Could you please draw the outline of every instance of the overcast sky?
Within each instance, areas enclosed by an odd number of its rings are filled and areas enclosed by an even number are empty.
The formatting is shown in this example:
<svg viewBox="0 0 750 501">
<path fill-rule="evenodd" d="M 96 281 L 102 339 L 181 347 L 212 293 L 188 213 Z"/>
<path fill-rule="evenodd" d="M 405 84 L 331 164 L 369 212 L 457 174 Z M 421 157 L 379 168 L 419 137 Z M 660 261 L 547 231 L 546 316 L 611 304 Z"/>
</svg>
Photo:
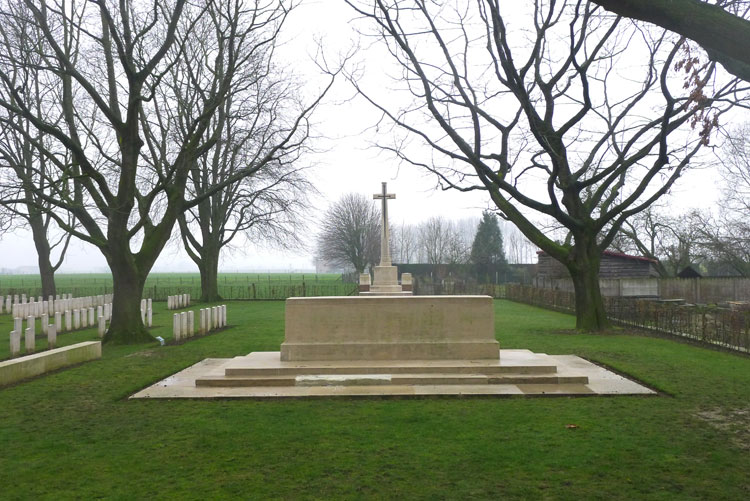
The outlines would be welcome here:
<svg viewBox="0 0 750 501">
<path fill-rule="evenodd" d="M 261 247 L 246 246 L 224 253 L 220 271 L 301 270 L 314 270 L 312 254 L 316 224 L 328 205 L 345 193 L 358 192 L 370 195 L 380 190 L 380 182 L 387 181 L 389 192 L 396 194 L 397 199 L 388 203 L 391 224 L 419 222 L 436 215 L 457 219 L 480 216 L 482 209 L 488 206 L 488 197 L 483 193 L 461 193 L 436 190 L 436 179 L 424 172 L 409 166 L 399 168 L 396 161 L 371 147 L 376 135 L 371 128 L 379 116 L 363 99 L 353 98 L 352 90 L 342 78 L 315 116 L 316 134 L 325 138 L 315 144 L 321 152 L 306 159 L 315 166 L 310 174 L 322 196 L 313 201 L 318 211 L 308 216 L 310 252 L 288 252 Z M 322 83 L 312 62 L 315 52 L 315 40 L 321 37 L 328 61 L 335 61 L 337 54 L 346 52 L 356 43 L 357 37 L 350 22 L 353 13 L 339 0 L 307 0 L 291 16 L 285 29 L 286 42 L 279 53 L 284 63 L 311 87 L 311 93 Z M 719 192 L 715 186 L 719 178 L 711 172 L 694 170 L 685 175 L 674 190 L 669 203 L 672 212 L 685 208 L 707 208 L 713 205 Z M 36 255 L 30 234 L 20 231 L 0 238 L 0 268 L 36 267 Z M 106 262 L 97 249 L 76 241 L 71 246 L 61 272 L 108 272 Z M 366 78 L 374 82 L 388 72 L 390 62 L 379 50 L 367 49 L 366 43 L 361 44 L 355 59 L 366 60 Z M 154 271 L 198 271 L 192 262 L 177 246 L 169 246 L 154 266 Z"/>
</svg>

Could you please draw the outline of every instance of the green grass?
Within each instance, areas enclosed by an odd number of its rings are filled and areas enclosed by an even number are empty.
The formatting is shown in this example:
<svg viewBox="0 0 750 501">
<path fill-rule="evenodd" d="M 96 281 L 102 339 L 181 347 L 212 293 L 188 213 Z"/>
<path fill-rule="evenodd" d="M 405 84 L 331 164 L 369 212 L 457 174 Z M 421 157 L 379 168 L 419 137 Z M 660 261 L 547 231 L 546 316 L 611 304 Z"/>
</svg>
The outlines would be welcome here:
<svg viewBox="0 0 750 501">
<path fill-rule="evenodd" d="M 378 498 L 401 499 L 469 498 L 656 499 L 745 499 L 750 493 L 749 417 L 734 411 L 750 411 L 750 358 L 709 350 L 667 340 L 616 333 L 597 335 L 573 333 L 573 317 L 500 300 L 496 304 L 497 336 L 503 348 L 525 348 L 548 353 L 573 353 L 608 364 L 673 395 L 660 397 L 423 399 L 417 400 L 338 399 L 277 401 L 223 400 L 127 401 L 126 396 L 206 357 L 230 357 L 258 350 L 277 350 L 283 338 L 283 302 L 228 303 L 231 329 L 186 343 L 169 346 L 105 347 L 103 359 L 0 390 L 0 498 L 216 499 Z M 154 334 L 164 336 L 168 330 L 168 313 L 156 309 Z"/>
<path fill-rule="evenodd" d="M 220 273 L 218 279 L 219 292 L 224 298 L 241 299 L 282 299 L 291 295 L 321 295 L 344 295 L 352 293 L 356 288 L 355 284 L 343 283 L 341 274 L 291 273 Z M 200 296 L 201 287 L 199 273 L 152 273 L 147 278 L 144 289 L 144 296 L 165 301 L 167 295 L 187 293 L 195 298 Z M 108 272 L 98 274 L 55 274 L 55 282 L 58 293 L 71 293 L 76 297 L 112 293 L 112 277 Z M 36 275 L 0 275 L 0 296 L 11 294 L 25 294 L 36 297 L 42 294 L 40 277 Z"/>
</svg>

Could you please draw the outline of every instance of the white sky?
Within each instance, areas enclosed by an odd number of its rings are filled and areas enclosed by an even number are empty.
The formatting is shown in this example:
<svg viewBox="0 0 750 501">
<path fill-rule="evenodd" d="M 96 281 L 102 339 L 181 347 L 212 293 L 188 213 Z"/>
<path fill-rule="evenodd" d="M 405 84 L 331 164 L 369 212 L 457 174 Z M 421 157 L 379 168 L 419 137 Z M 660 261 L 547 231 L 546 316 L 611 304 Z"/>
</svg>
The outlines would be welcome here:
<svg viewBox="0 0 750 501">
<path fill-rule="evenodd" d="M 342 78 L 314 118 L 317 125 L 315 133 L 326 138 L 315 144 L 322 152 L 307 159 L 316 164 L 312 176 L 321 196 L 313 201 L 318 212 L 310 215 L 309 252 L 289 252 L 249 246 L 224 253 L 220 267 L 221 271 L 272 270 L 313 270 L 312 252 L 317 221 L 329 204 L 347 192 L 360 192 L 368 195 L 380 191 L 380 182 L 387 181 L 389 192 L 397 194 L 396 200 L 389 202 L 389 214 L 392 224 L 420 222 L 432 216 L 443 216 L 453 219 L 479 217 L 483 208 L 488 207 L 488 196 L 483 193 L 466 193 L 437 191 L 434 176 L 407 165 L 399 169 L 395 160 L 371 148 L 373 133 L 368 129 L 376 122 L 378 114 L 360 98 L 351 99 L 353 92 Z M 286 64 L 296 73 L 304 77 L 313 89 L 321 83 L 310 77 L 316 72 L 311 60 L 315 54 L 315 40 L 322 37 L 327 59 L 334 62 L 338 52 L 346 52 L 355 42 L 356 36 L 349 21 L 352 11 L 339 0 L 307 0 L 291 16 L 284 32 L 288 40 L 280 52 Z M 719 176 L 712 172 L 695 170 L 687 173 L 678 183 L 668 204 L 673 212 L 684 208 L 709 208 L 715 203 Z M 36 268 L 36 254 L 29 232 L 19 231 L 13 234 L 0 235 L 0 269 Z M 108 272 L 106 262 L 97 249 L 76 241 L 71 245 L 61 272 Z M 152 271 L 198 271 L 195 266 L 180 248 L 169 246 L 160 257 Z M 388 58 L 368 57 L 365 69 L 369 79 L 387 72 Z M 361 48 L 356 57 L 361 60 L 367 52 Z"/>
</svg>

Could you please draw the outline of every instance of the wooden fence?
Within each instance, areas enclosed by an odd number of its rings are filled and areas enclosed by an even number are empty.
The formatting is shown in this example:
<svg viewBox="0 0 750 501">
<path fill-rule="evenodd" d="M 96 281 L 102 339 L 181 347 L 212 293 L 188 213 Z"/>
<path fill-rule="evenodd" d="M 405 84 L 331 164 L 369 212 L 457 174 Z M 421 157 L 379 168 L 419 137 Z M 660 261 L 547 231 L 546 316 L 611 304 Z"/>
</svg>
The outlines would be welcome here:
<svg viewBox="0 0 750 501">
<path fill-rule="evenodd" d="M 750 352 L 750 311 L 737 311 L 711 306 L 700 306 L 622 297 L 604 297 L 605 306 L 609 319 L 616 324 L 646 329 L 690 339 L 739 351 Z M 566 312 L 575 312 L 575 295 L 569 292 L 518 285 L 506 285 L 506 297 L 511 300 Z"/>
<path fill-rule="evenodd" d="M 600 279 L 600 288 L 603 296 L 644 297 L 658 297 L 662 299 L 682 299 L 689 303 L 705 304 L 720 303 L 730 301 L 750 301 L 750 278 L 740 277 L 709 277 L 705 278 L 622 278 Z M 552 279 L 538 276 L 535 280 L 535 285 L 540 288 L 552 289 L 560 291 L 573 292 L 573 285 L 571 279 Z"/>
</svg>

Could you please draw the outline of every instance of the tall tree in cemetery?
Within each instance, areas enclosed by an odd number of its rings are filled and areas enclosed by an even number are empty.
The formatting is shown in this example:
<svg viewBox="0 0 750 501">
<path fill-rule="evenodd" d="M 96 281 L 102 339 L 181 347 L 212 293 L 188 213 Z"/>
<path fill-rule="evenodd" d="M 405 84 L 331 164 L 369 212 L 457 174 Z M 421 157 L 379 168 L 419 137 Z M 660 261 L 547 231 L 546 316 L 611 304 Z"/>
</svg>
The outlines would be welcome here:
<svg viewBox="0 0 750 501">
<path fill-rule="evenodd" d="M 380 258 L 380 213 L 372 200 L 361 194 L 351 193 L 343 196 L 336 202 L 331 205 L 325 214 L 317 240 L 317 257 L 322 262 L 353 268 L 359 273 L 363 273 L 367 268 L 376 265 Z"/>
<path fill-rule="evenodd" d="M 352 82 L 413 144 L 397 140 L 398 147 L 384 145 L 406 162 L 433 171 L 445 188 L 486 191 L 503 217 L 511 220 L 528 239 L 568 268 L 575 287 L 577 328 L 595 331 L 609 326 L 597 279 L 601 256 L 626 218 L 643 210 L 669 190 L 708 139 L 721 114 L 732 105 L 724 100 L 734 97 L 738 83 L 716 73 L 715 64 L 701 64 L 685 53 L 682 40 L 662 30 L 652 30 L 610 14 L 587 1 L 506 3 L 499 0 L 481 0 L 458 7 L 426 1 L 379 0 L 363 3 L 349 2 L 381 39 L 403 71 L 401 82 L 413 99 L 410 105 L 393 108 L 353 77 Z M 567 238 L 558 242 L 541 230 L 552 221 L 566 230 Z M 419 144 L 432 148 L 432 156 L 425 155 Z"/>
<path fill-rule="evenodd" d="M 10 229 L 30 230 L 36 251 L 42 290 L 44 297 L 56 294 L 55 272 L 62 265 L 72 234 L 60 230 L 49 212 L 52 206 L 44 197 L 52 195 L 55 190 L 70 190 L 70 184 L 66 179 L 53 179 L 51 162 L 47 160 L 44 151 L 53 153 L 61 163 L 70 163 L 70 154 L 48 135 L 36 129 L 25 120 L 0 108 L 0 204 L 6 222 Z M 24 95 L 29 106 L 33 107 L 36 113 L 52 123 L 60 123 L 62 119 L 58 107 L 49 106 L 49 100 L 60 94 L 60 86 L 50 88 L 41 81 L 39 67 L 43 63 L 41 55 L 31 49 L 42 34 L 36 29 L 29 11 L 21 7 L 16 12 L 16 22 L 1 32 L 3 46 L 13 45 L 25 48 L 28 58 L 23 68 L 11 66 L 6 69 L 16 89 Z M 73 226 L 71 215 L 67 214 L 66 225 Z M 53 190 L 49 185 L 52 181 L 57 185 Z"/>
<path fill-rule="evenodd" d="M 218 267 L 221 250 L 234 242 L 260 242 L 284 246 L 299 244 L 303 211 L 308 208 L 308 195 L 316 191 L 304 175 L 300 157 L 305 150 L 309 129 L 296 127 L 295 121 L 302 111 L 298 87 L 291 75 L 284 74 L 274 66 L 275 39 L 264 40 L 259 38 L 244 71 L 236 77 L 227 97 L 212 118 L 209 129 L 217 131 L 217 140 L 212 149 L 199 158 L 189 173 L 187 183 L 187 198 L 200 199 L 198 204 L 179 214 L 178 219 L 182 241 L 189 257 L 196 263 L 201 274 L 201 301 L 216 301 L 221 299 L 218 289 Z M 186 48 L 194 53 L 170 70 L 170 81 L 176 83 L 161 98 L 166 107 L 172 101 L 175 116 L 188 116 L 201 97 L 190 79 L 179 79 L 180 74 L 196 73 L 195 62 L 209 57 L 213 47 L 202 43 Z M 181 136 L 187 136 L 189 121 L 178 121 Z M 282 141 L 287 141 L 287 146 L 275 154 L 271 151 Z M 251 170 L 252 174 L 237 178 L 236 173 Z M 265 159 L 270 152 L 273 158 L 270 162 Z"/>
<path fill-rule="evenodd" d="M 491 211 L 484 211 L 478 226 L 477 231 L 471 249 L 470 261 L 475 266 L 479 280 L 485 282 L 493 281 L 496 273 L 504 273 L 507 268 L 507 263 L 504 252 L 503 237 L 498 222 L 497 217 Z"/>
<path fill-rule="evenodd" d="M 187 179 L 199 160 L 216 144 L 221 132 L 213 118 L 229 95 L 237 78 L 254 63 L 253 54 L 262 45 L 273 42 L 290 9 L 288 2 L 246 2 L 241 0 L 121 2 L 45 1 L 24 0 L 42 37 L 33 49 L 6 45 L 0 53 L 0 105 L 12 116 L 20 117 L 61 143 L 70 152 L 73 162 L 65 163 L 46 150 L 43 155 L 54 165 L 57 179 L 68 178 L 74 189 L 42 196 L 55 209 L 49 212 L 60 227 L 101 250 L 113 275 L 114 294 L 112 321 L 104 341 L 122 343 L 153 340 L 141 322 L 139 303 L 148 273 L 170 237 L 178 215 L 224 187 L 276 160 L 294 142 L 320 97 L 301 110 L 286 137 L 275 138 L 262 158 L 193 198 L 186 197 Z M 41 79 L 63 89 L 57 103 L 63 121 L 62 125 L 40 115 L 14 83 L 8 68 L 24 68 L 30 49 L 42 54 Z M 177 115 L 167 97 L 189 83 L 194 90 L 192 106 L 187 114 Z M 0 17 L 0 30 L 16 22 L 14 14 L 17 2 L 8 2 Z M 71 228 L 62 212 L 72 213 L 80 226 Z M 200 53 L 206 57 L 187 61 Z M 186 71 L 172 72 L 178 66 Z"/>
</svg>

